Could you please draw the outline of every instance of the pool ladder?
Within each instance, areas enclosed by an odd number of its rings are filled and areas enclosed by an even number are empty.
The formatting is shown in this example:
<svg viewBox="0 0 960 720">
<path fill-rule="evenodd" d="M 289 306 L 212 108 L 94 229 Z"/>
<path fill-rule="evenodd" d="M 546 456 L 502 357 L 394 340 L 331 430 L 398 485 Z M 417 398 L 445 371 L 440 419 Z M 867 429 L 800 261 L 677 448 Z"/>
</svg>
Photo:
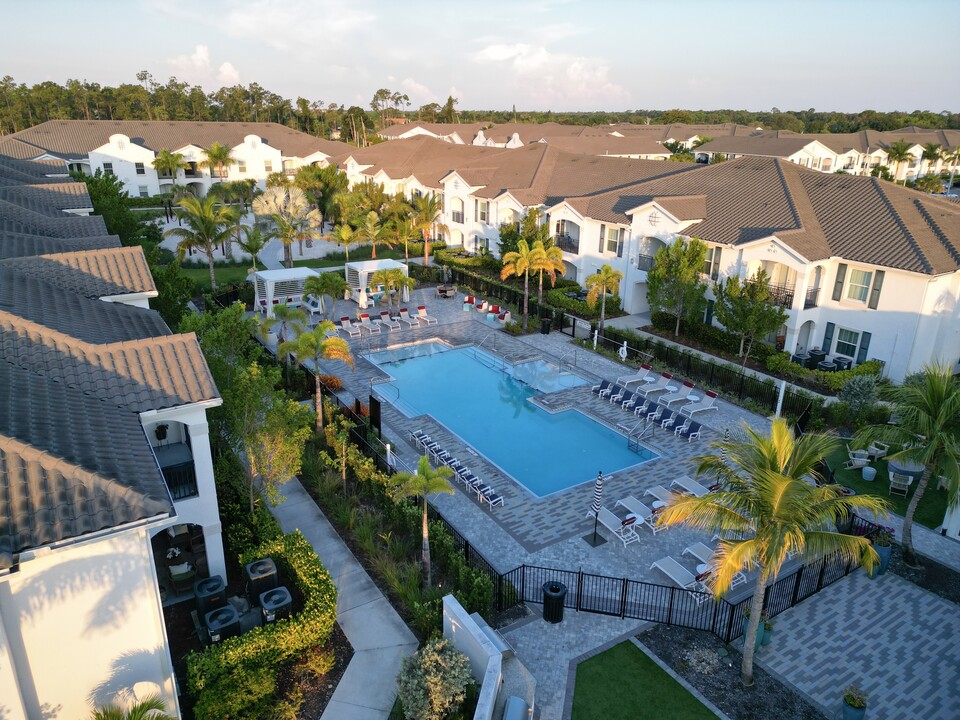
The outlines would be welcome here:
<svg viewBox="0 0 960 720">
<path fill-rule="evenodd" d="M 625 433 L 627 437 L 627 449 L 638 454 L 642 451 L 641 441 L 648 437 L 652 437 L 657 425 L 656 422 L 650 422 L 645 417 L 629 428 L 622 423 L 617 426 L 617 430 Z M 639 432 L 634 431 L 643 426 Z"/>
</svg>

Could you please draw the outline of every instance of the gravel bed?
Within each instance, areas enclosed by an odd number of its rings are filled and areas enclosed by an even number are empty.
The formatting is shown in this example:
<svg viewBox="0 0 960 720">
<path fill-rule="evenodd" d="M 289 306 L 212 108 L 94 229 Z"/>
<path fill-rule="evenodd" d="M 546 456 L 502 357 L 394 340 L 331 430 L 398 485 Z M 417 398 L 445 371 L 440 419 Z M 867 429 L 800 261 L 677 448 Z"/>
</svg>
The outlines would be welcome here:
<svg viewBox="0 0 960 720">
<path fill-rule="evenodd" d="M 960 573 L 929 558 L 922 556 L 918 559 L 923 566 L 919 569 L 910 568 L 904 564 L 902 556 L 902 546 L 898 543 L 893 543 L 889 571 L 913 583 L 922 588 L 954 603 L 960 605 Z"/>
</svg>

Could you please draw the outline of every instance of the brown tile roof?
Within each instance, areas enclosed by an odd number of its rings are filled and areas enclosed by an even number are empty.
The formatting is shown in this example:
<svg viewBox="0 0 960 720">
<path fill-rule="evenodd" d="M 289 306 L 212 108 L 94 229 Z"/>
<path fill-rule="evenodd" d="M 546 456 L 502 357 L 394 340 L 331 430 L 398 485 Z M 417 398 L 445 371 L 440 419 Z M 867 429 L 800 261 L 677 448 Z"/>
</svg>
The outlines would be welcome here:
<svg viewBox="0 0 960 720">
<path fill-rule="evenodd" d="M 758 129 L 752 126 L 738 125 L 731 122 L 721 124 L 660 124 L 640 125 L 622 124 L 609 126 L 609 132 L 618 132 L 626 137 L 633 136 L 648 136 L 659 142 L 671 140 L 686 140 L 697 136 L 715 138 L 734 136 L 746 136 L 758 133 Z"/>
<path fill-rule="evenodd" d="M 0 231 L 42 235 L 64 238 L 73 238 L 103 236 L 108 234 L 105 223 L 102 216 L 73 216 L 62 213 L 58 216 L 53 216 L 30 209 L 20 204 L 0 199 Z"/>
<path fill-rule="evenodd" d="M 389 127 L 378 132 L 382 136 L 388 138 L 398 138 L 413 129 L 419 128 L 438 137 L 445 137 L 457 133 L 466 145 L 471 142 L 479 130 L 491 124 L 489 123 L 431 123 L 419 121 Z"/>
<path fill-rule="evenodd" d="M 288 157 L 305 157 L 318 151 L 328 155 L 342 153 L 348 146 L 342 143 L 320 139 L 276 123 L 252 123 L 173 121 L 51 120 L 9 136 L 37 148 L 39 154 L 45 151 L 64 158 L 84 158 L 91 151 L 107 143 L 110 136 L 118 133 L 126 135 L 134 142 L 156 152 L 162 149 L 175 150 L 190 144 L 208 148 L 214 141 L 231 147 L 241 144 L 246 135 L 256 135 Z"/>
<path fill-rule="evenodd" d="M 53 254 L 4 260 L 0 260 L 0 265 L 14 270 L 26 276 L 49 282 L 56 286 L 93 299 L 117 295 L 156 292 L 156 287 L 141 246 L 134 246 Z"/>
<path fill-rule="evenodd" d="M 818 139 L 807 135 L 798 135 L 787 137 L 779 137 L 773 133 L 755 136 L 732 136 L 715 139 L 700 146 L 694 151 L 713 152 L 732 154 L 746 154 L 773 157 L 789 157 Z"/>
<path fill-rule="evenodd" d="M 575 136 L 560 136 L 547 138 L 547 143 L 567 152 L 602 156 L 607 155 L 660 155 L 667 157 L 672 153 L 652 138 L 641 136 L 619 137 L 608 134 L 599 135 L 587 134 L 583 134 Z"/>
<path fill-rule="evenodd" d="M 10 258 L 108 248 L 115 248 L 120 247 L 120 241 L 118 237 L 109 235 L 79 238 L 60 238 L 31 234 L 4 231 L 0 229 L 0 260 Z"/>
<path fill-rule="evenodd" d="M 171 498 L 136 414 L 112 406 L 69 387 L 9 363 L 0 363 L 0 542 L 0 568 L 10 567 L 16 553 L 140 520 L 173 514 Z"/>
<path fill-rule="evenodd" d="M 88 343 L 9 313 L 0 311 L 0 358 L 60 383 L 66 384 L 102 401 L 137 413 L 217 399 L 219 395 L 194 333 L 182 334 L 106 344 Z"/>
<path fill-rule="evenodd" d="M 381 171 L 394 179 L 404 179 L 413 176 L 426 186 L 440 187 L 439 180 L 459 165 L 483 157 L 488 157 L 504 150 L 453 144 L 428 136 L 419 136 L 379 144 L 360 149 L 355 147 L 349 152 L 332 159 L 340 168 L 345 168 L 347 159 L 351 157 L 361 165 L 372 166 L 363 173 L 372 176 Z"/>
</svg>

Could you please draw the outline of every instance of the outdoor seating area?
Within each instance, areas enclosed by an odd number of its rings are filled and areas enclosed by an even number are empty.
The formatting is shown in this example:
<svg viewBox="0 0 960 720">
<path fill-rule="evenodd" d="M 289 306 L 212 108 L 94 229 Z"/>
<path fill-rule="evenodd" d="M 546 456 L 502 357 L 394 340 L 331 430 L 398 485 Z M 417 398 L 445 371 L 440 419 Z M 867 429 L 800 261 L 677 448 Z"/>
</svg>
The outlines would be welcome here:
<svg viewBox="0 0 960 720">
<path fill-rule="evenodd" d="M 452 456 L 427 434 L 421 430 L 416 430 L 411 433 L 411 438 L 424 454 L 432 457 L 435 465 L 444 465 L 450 468 L 454 474 L 453 478 L 463 485 L 464 489 L 476 494 L 477 499 L 481 506 L 485 503 L 491 511 L 495 507 L 503 506 L 505 500 L 492 487 L 485 483 L 456 458 Z"/>
<path fill-rule="evenodd" d="M 317 271 L 310 268 L 292 268 L 288 269 L 265 270 L 257 271 L 253 276 L 254 298 L 254 308 L 256 312 L 261 313 L 268 317 L 273 317 L 274 308 L 281 304 L 294 308 L 300 308 L 305 306 L 304 287 L 306 279 L 320 275 Z M 313 314 L 314 310 L 307 306 L 308 311 Z M 321 307 L 317 300 L 317 308 Z"/>
<path fill-rule="evenodd" d="M 469 312 L 474 311 L 485 316 L 485 319 L 498 321 L 503 325 L 511 320 L 511 314 L 509 310 L 498 305 L 491 304 L 486 299 L 479 299 L 472 295 L 466 295 L 463 301 L 463 312 Z"/>
</svg>

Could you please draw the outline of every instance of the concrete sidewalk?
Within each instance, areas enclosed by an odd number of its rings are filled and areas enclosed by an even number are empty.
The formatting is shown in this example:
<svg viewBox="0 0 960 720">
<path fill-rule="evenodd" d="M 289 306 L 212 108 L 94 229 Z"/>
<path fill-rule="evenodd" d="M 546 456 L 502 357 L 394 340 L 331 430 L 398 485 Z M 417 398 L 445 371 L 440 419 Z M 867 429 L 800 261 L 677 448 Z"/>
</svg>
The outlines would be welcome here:
<svg viewBox="0 0 960 720">
<path fill-rule="evenodd" d="M 373 582 L 297 479 L 292 479 L 280 489 L 286 500 L 271 510 L 285 533 L 300 529 L 332 576 L 338 592 L 337 620 L 354 649 L 354 655 L 322 716 L 324 720 L 384 720 L 388 718 L 396 697 L 396 678 L 402 658 L 413 653 L 419 645 L 416 638 Z"/>
</svg>

